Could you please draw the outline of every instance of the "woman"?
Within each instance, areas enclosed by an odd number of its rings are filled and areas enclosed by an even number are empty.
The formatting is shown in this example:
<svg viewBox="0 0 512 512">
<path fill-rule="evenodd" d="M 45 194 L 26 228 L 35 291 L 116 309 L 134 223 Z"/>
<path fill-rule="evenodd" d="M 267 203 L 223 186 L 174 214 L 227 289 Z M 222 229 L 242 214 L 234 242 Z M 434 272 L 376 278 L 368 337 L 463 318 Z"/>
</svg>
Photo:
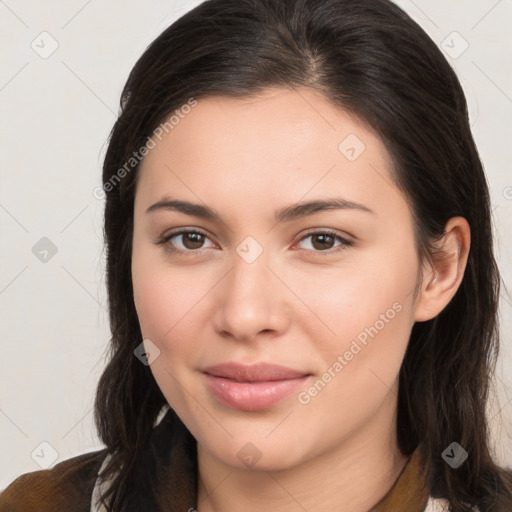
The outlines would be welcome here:
<svg viewBox="0 0 512 512">
<path fill-rule="evenodd" d="M 512 511 L 512 474 L 492 461 L 484 409 L 498 348 L 497 309 L 500 279 L 493 254 L 488 187 L 469 127 L 466 101 L 455 74 L 434 43 L 415 22 L 388 0 L 208 0 L 178 20 L 155 40 L 133 68 L 121 97 L 122 112 L 112 131 L 103 171 L 108 289 L 112 335 L 111 358 L 97 389 L 95 419 L 105 449 L 64 461 L 51 470 L 20 476 L 0 497 L 0 510 L 153 510 L 194 511 L 325 510 L 417 512 L 437 510 Z"/>
</svg>

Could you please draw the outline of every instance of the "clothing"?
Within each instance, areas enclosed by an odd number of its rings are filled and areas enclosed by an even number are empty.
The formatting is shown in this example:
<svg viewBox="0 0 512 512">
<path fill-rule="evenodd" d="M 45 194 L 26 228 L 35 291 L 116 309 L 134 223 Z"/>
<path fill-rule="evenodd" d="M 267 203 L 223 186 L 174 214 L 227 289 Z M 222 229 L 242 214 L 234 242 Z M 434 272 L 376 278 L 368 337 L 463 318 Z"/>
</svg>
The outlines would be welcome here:
<svg viewBox="0 0 512 512">
<path fill-rule="evenodd" d="M 149 447 L 144 451 L 142 462 L 138 467 L 130 499 L 131 511 L 145 511 L 185 512 L 197 509 L 197 456 L 195 440 L 167 404 L 162 409 L 155 422 Z M 109 457 L 106 448 L 97 451 L 77 456 L 61 462 L 50 469 L 23 474 L 11 483 L 0 495 L 0 512 L 104 512 L 103 508 L 96 503 L 101 484 L 106 487 L 109 482 L 101 482 L 98 476 Z M 443 512 L 443 500 L 434 500 L 428 493 L 420 451 L 417 448 L 389 491 L 372 510 L 372 512 Z"/>
</svg>

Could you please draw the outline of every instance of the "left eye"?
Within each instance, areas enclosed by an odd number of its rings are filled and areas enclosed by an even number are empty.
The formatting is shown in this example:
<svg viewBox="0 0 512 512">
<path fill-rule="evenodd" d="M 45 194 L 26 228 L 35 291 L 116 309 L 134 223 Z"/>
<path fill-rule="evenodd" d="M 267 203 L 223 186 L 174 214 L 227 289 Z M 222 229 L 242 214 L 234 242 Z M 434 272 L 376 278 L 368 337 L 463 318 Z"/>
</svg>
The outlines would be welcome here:
<svg viewBox="0 0 512 512">
<path fill-rule="evenodd" d="M 327 231 L 319 231 L 310 233 L 304 236 L 300 241 L 301 242 L 309 238 L 313 239 L 310 245 L 315 249 L 319 249 L 313 252 L 326 252 L 332 249 L 337 250 L 341 250 L 347 246 L 353 245 L 351 241 L 348 240 L 333 232 Z M 332 244 L 336 239 L 340 241 L 339 245 L 332 246 Z"/>
</svg>

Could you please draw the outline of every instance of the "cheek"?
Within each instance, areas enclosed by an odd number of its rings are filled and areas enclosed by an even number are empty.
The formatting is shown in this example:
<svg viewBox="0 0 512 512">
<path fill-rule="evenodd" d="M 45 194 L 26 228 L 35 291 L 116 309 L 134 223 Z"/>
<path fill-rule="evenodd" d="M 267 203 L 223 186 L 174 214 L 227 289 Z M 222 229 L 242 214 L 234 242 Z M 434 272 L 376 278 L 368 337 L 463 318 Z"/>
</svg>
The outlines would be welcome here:
<svg viewBox="0 0 512 512">
<path fill-rule="evenodd" d="M 335 436 L 358 430 L 369 417 L 375 417 L 383 404 L 396 394 L 396 382 L 407 346 L 413 321 L 412 295 L 408 295 L 410 281 L 389 275 L 378 280 L 373 276 L 363 275 L 358 277 L 353 276 L 317 301 L 317 311 L 323 312 L 322 319 L 334 333 L 318 328 L 319 323 L 315 322 L 316 330 L 310 328 L 307 337 L 314 341 L 313 357 L 318 360 L 318 373 L 311 385 L 297 397 L 305 415 L 311 414 L 323 419 L 324 428 Z M 325 333 L 320 337 L 319 332 Z"/>
<path fill-rule="evenodd" d="M 139 246 L 134 249 L 132 259 L 132 276 L 134 301 L 143 337 L 153 339 L 157 342 L 163 342 L 182 318 L 200 301 L 201 291 L 196 285 L 200 280 L 191 280 L 181 268 L 169 268 L 163 257 L 155 258 L 156 251 Z"/>
<path fill-rule="evenodd" d="M 164 332 L 172 327 L 172 323 L 171 312 L 175 310 L 172 301 L 172 289 L 165 285 L 162 279 L 158 278 L 157 274 L 149 270 L 137 271 L 139 267 L 135 264 L 133 268 L 132 277 L 133 282 L 134 300 L 143 337 L 158 340 Z"/>
<path fill-rule="evenodd" d="M 173 310 L 173 304 L 168 302 L 172 299 L 171 291 L 163 285 L 161 280 L 157 279 L 155 274 L 148 270 L 149 266 L 137 265 L 142 261 L 135 256 L 132 266 L 132 277 L 134 296 L 134 300 L 142 336 L 147 350 L 154 344 L 159 349 L 159 356 L 151 363 L 150 368 L 160 386 L 166 376 L 162 362 L 166 357 L 166 344 L 162 342 L 165 338 L 166 332 L 172 329 L 173 320 L 169 312 Z M 155 373 L 155 369 L 160 367 L 162 371 Z M 151 345 L 146 341 L 150 339 Z"/>
<path fill-rule="evenodd" d="M 336 339 L 351 339 L 367 328 L 376 324 L 379 331 L 390 330 L 389 326 L 396 326 L 403 321 L 408 325 L 412 320 L 413 292 L 418 274 L 418 264 L 413 253 L 410 257 L 395 258 L 377 255 L 372 255 L 367 258 L 361 257 L 358 262 L 346 268 L 315 274 L 314 279 L 304 276 L 294 282 L 294 291 L 303 301 L 314 315 L 308 315 L 309 320 L 315 316 L 317 321 L 309 323 L 326 339 Z"/>
<path fill-rule="evenodd" d="M 150 263 L 144 256 L 144 250 L 134 251 L 132 266 L 132 276 L 135 305 L 143 339 L 148 339 L 158 347 L 160 355 L 151 365 L 151 369 L 161 389 L 172 390 L 176 388 L 176 384 L 170 375 L 179 376 L 178 380 L 184 382 L 190 377 L 187 373 L 189 368 L 197 367 L 202 353 L 202 341 L 200 333 L 204 332 L 207 320 L 211 317 L 206 310 L 208 306 L 208 293 L 214 282 L 209 276 L 203 273 L 193 272 L 187 267 L 172 267 L 161 258 L 157 262 L 151 253 L 153 259 Z"/>
<path fill-rule="evenodd" d="M 388 249 L 380 254 L 371 254 L 371 262 L 363 257 L 347 271 L 316 276 L 314 289 L 305 282 L 297 291 L 318 318 L 308 315 L 309 323 L 305 319 L 302 325 L 309 339 L 315 340 L 315 349 L 320 356 L 324 370 L 342 378 L 335 379 L 344 391 L 355 390 L 357 395 L 374 392 L 374 387 L 393 386 L 406 350 L 414 320 L 413 293 L 419 269 L 414 248 Z"/>
<path fill-rule="evenodd" d="M 187 401 L 181 390 L 180 383 L 188 388 L 186 370 L 194 357 L 194 348 L 187 337 L 187 322 L 191 318 L 194 305 L 197 307 L 198 300 L 197 293 L 193 293 L 194 288 L 190 286 L 190 280 L 179 279 L 180 271 L 173 271 L 172 280 L 168 277 L 170 273 L 157 265 L 144 265 L 143 259 L 134 256 L 132 275 L 135 304 L 143 339 L 148 339 L 159 348 L 159 356 L 150 364 L 150 369 L 159 387 L 162 391 L 166 399 L 180 415 L 187 410 Z"/>
</svg>

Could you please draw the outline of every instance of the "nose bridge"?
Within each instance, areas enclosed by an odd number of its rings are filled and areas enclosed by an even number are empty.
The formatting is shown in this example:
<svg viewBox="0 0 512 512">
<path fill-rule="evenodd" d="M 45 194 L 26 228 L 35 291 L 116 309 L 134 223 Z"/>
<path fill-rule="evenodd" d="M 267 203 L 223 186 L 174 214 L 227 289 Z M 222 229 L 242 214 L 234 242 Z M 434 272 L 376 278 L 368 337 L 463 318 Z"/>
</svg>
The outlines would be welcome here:
<svg viewBox="0 0 512 512">
<path fill-rule="evenodd" d="M 278 331 L 285 327 L 287 321 L 284 306 L 283 288 L 273 274 L 269 267 L 268 252 L 263 251 L 255 257 L 254 247 L 249 240 L 248 245 L 240 244 L 234 257 L 232 269 L 225 278 L 216 307 L 215 317 L 217 330 L 228 332 L 235 338 L 247 340 L 251 339 L 260 332 L 271 330 Z"/>
<path fill-rule="evenodd" d="M 242 248 L 242 243 L 237 250 L 238 254 L 233 261 L 233 268 L 231 274 L 231 282 L 229 286 L 232 290 L 227 292 L 233 296 L 241 295 L 243 299 L 246 296 L 253 296 L 255 299 L 266 287 L 270 286 L 269 279 L 271 273 L 268 268 L 268 255 L 266 251 L 255 257 L 251 254 L 251 259 L 246 259 L 240 255 Z"/>
</svg>

